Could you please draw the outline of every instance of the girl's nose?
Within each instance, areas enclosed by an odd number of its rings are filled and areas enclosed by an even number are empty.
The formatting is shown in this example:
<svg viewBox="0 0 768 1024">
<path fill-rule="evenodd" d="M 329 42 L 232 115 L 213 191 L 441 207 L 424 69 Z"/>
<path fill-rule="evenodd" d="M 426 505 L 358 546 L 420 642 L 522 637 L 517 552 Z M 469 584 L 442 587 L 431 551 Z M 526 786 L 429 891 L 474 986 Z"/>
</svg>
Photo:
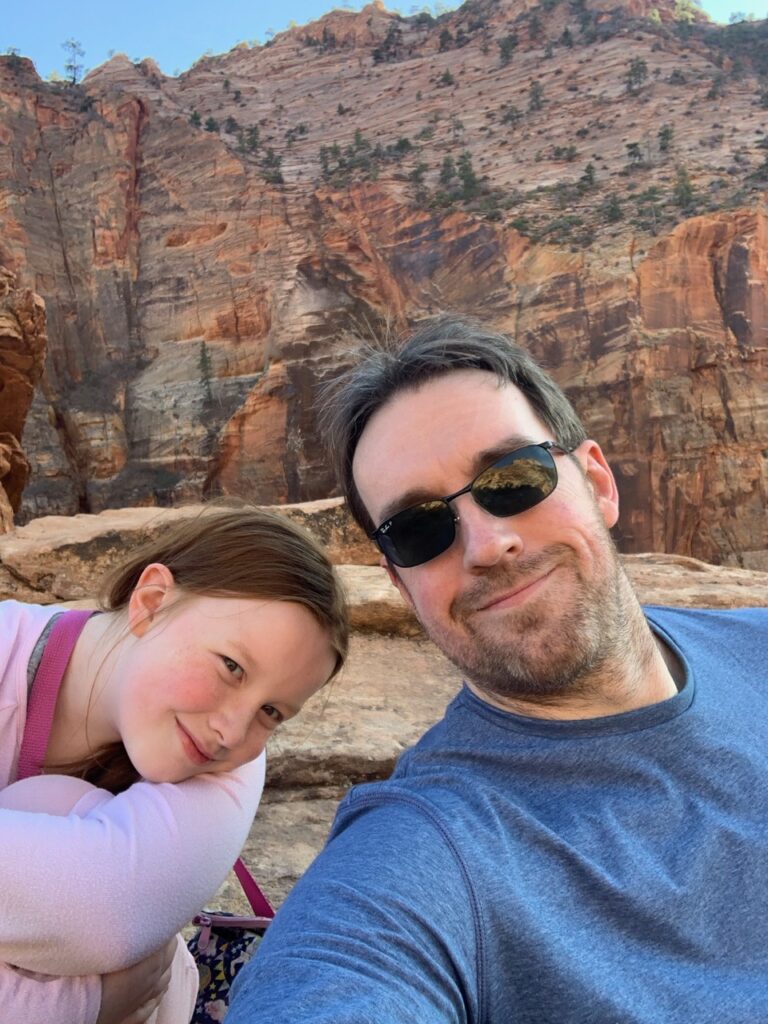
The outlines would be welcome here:
<svg viewBox="0 0 768 1024">
<path fill-rule="evenodd" d="M 209 726 L 215 734 L 222 747 L 233 750 L 243 743 L 247 735 L 251 724 L 252 712 L 243 707 L 240 702 L 231 701 L 216 710 L 209 718 Z"/>
</svg>

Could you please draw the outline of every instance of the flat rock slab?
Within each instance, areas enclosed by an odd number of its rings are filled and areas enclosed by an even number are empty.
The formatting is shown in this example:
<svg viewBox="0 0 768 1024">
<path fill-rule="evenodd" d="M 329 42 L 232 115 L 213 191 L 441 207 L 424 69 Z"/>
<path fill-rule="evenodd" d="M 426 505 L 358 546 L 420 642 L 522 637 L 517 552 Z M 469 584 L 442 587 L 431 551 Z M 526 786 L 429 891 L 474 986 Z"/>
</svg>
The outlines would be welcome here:
<svg viewBox="0 0 768 1024">
<path fill-rule="evenodd" d="M 282 726 L 270 742 L 268 776 L 270 788 L 334 786 L 345 786 L 357 781 L 388 777 L 397 757 L 441 717 L 444 709 L 461 685 L 461 675 L 429 641 L 370 635 L 355 635 L 352 640 L 350 657 L 342 677 L 308 703 L 300 715 Z"/>
<path fill-rule="evenodd" d="M 130 550 L 150 539 L 166 526 L 198 514 L 206 506 L 191 505 L 173 509 L 146 507 L 108 510 L 96 515 L 54 516 L 41 517 L 0 537 L 0 600 L 9 598 L 43 603 L 78 600 L 95 596 L 105 578 Z M 269 510 L 284 515 L 305 528 L 322 543 L 331 562 L 369 565 L 378 561 L 375 549 L 346 511 L 341 497 L 292 505 L 270 506 Z"/>
</svg>

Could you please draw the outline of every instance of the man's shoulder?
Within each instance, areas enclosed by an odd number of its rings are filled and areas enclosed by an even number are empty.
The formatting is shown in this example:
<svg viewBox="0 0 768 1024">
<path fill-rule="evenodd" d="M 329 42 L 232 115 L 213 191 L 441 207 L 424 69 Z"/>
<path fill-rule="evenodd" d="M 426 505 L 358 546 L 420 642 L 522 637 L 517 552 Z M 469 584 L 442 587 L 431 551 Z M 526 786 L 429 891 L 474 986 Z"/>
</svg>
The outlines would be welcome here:
<svg viewBox="0 0 768 1024">
<path fill-rule="evenodd" d="M 764 631 L 768 625 L 768 595 L 766 595 L 767 607 L 740 607 L 718 608 L 681 607 L 647 605 L 642 609 L 652 624 L 673 630 L 709 631 L 714 630 L 755 629 Z"/>
<path fill-rule="evenodd" d="M 768 607 L 721 608 L 717 609 L 660 607 L 655 606 L 643 608 L 652 628 L 668 641 L 691 663 L 714 668 L 727 662 L 742 669 L 747 674 L 764 673 L 764 666 L 768 657 Z"/>
</svg>

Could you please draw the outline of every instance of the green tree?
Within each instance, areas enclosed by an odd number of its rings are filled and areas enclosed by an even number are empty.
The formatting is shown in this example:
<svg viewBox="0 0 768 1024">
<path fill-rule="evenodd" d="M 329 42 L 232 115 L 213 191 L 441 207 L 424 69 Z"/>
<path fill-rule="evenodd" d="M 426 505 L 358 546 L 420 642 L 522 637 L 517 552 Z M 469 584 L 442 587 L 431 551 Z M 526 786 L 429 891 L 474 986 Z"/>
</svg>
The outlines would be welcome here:
<svg viewBox="0 0 768 1024">
<path fill-rule="evenodd" d="M 680 165 L 676 171 L 676 180 L 673 189 L 673 198 L 676 205 L 684 211 L 689 211 L 694 204 L 695 198 L 695 190 L 686 168 Z"/>
<path fill-rule="evenodd" d="M 239 129 L 239 125 L 237 121 L 234 117 L 230 115 L 227 118 L 224 125 L 224 129 L 227 133 L 232 134 L 236 134 Z"/>
<path fill-rule="evenodd" d="M 68 38 L 61 46 L 65 51 L 66 57 L 64 65 L 64 69 L 68 80 L 71 85 L 77 84 L 81 79 L 84 68 L 82 61 L 85 53 L 80 42 L 72 38 Z"/>
<path fill-rule="evenodd" d="M 583 174 L 579 180 L 579 184 L 584 188 L 591 188 L 595 185 L 596 179 L 595 168 L 593 163 L 589 162 L 585 167 Z"/>
<path fill-rule="evenodd" d="M 263 177 L 269 184 L 284 184 L 284 179 L 281 171 L 282 157 L 269 147 L 261 160 L 260 165 Z"/>
<path fill-rule="evenodd" d="M 448 155 L 444 157 L 439 175 L 439 182 L 443 187 L 448 187 L 456 177 L 456 166 L 452 157 Z"/>
<path fill-rule="evenodd" d="M 624 214 L 617 193 L 613 192 L 606 197 L 600 208 L 600 213 L 603 219 L 607 223 L 615 223 L 623 219 Z"/>
<path fill-rule="evenodd" d="M 663 212 L 663 204 L 660 191 L 657 186 L 653 186 L 637 197 L 639 221 L 640 226 L 650 230 L 653 235 L 657 235 L 659 225 Z"/>
<path fill-rule="evenodd" d="M 517 36 L 513 33 L 509 33 L 502 38 L 498 43 L 500 50 L 500 62 L 502 66 L 509 64 L 513 53 L 518 44 Z"/>
<path fill-rule="evenodd" d="M 202 123 L 202 119 L 200 114 L 197 110 L 193 110 L 189 117 L 189 123 L 195 127 L 201 127 Z"/>
<path fill-rule="evenodd" d="M 501 119 L 501 124 L 515 124 L 521 120 L 522 114 L 518 108 L 514 106 L 510 106 L 505 109 Z"/>
<path fill-rule="evenodd" d="M 446 69 L 443 73 L 439 78 L 437 83 L 439 87 L 447 87 L 451 86 L 455 83 L 455 79 L 450 70 Z"/>
<path fill-rule="evenodd" d="M 689 25 L 695 21 L 697 12 L 700 8 L 696 0 L 676 0 L 674 13 L 674 17 L 677 22 L 683 25 Z"/>
<path fill-rule="evenodd" d="M 632 94 L 636 94 L 647 79 L 648 75 L 648 69 L 647 64 L 644 59 L 636 57 L 631 60 L 629 67 L 624 75 L 624 79 L 627 91 Z"/>
<path fill-rule="evenodd" d="M 419 162 L 413 170 L 409 174 L 409 180 L 414 184 L 418 186 L 423 185 L 425 173 L 428 169 L 428 164 L 424 162 Z"/>
<path fill-rule="evenodd" d="M 669 149 L 673 139 L 674 131 L 673 126 L 667 123 L 662 125 L 657 134 L 659 150 L 661 152 L 667 152 Z"/>
<path fill-rule="evenodd" d="M 569 48 L 573 48 L 573 37 L 568 26 L 563 31 L 561 35 L 560 40 L 561 44 Z"/>
<path fill-rule="evenodd" d="M 642 152 L 641 150 L 640 143 L 636 142 L 626 144 L 627 157 L 631 164 L 639 164 L 643 162 Z"/>
<path fill-rule="evenodd" d="M 532 81 L 529 87 L 528 111 L 537 111 L 541 109 L 543 105 L 544 90 L 541 84 L 537 81 Z"/>
<path fill-rule="evenodd" d="M 218 132 L 219 128 L 219 123 L 214 117 L 210 116 L 206 119 L 204 126 L 206 131 L 211 133 Z"/>
<path fill-rule="evenodd" d="M 454 42 L 454 38 L 450 31 L 445 27 L 441 32 L 439 39 L 439 52 L 444 52 L 452 48 Z"/>
<path fill-rule="evenodd" d="M 459 157 L 457 164 L 457 173 L 462 185 L 462 199 L 469 200 L 475 197 L 478 193 L 480 188 L 479 181 L 473 167 L 471 154 L 468 150 L 464 150 Z"/>
</svg>

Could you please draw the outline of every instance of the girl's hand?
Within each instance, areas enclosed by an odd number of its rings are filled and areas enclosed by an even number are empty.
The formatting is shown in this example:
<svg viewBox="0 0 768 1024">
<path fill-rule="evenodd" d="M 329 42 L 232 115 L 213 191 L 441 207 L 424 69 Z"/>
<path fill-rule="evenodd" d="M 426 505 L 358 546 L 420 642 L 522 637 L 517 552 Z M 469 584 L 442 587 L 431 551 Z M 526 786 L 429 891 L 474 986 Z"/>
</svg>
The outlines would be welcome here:
<svg viewBox="0 0 768 1024">
<path fill-rule="evenodd" d="M 177 938 L 175 935 L 168 943 L 155 953 L 131 967 L 102 976 L 102 995 L 101 1008 L 96 1024 L 142 1024 L 152 1015 L 166 992 L 171 979 L 171 967 L 177 946 Z"/>
</svg>

